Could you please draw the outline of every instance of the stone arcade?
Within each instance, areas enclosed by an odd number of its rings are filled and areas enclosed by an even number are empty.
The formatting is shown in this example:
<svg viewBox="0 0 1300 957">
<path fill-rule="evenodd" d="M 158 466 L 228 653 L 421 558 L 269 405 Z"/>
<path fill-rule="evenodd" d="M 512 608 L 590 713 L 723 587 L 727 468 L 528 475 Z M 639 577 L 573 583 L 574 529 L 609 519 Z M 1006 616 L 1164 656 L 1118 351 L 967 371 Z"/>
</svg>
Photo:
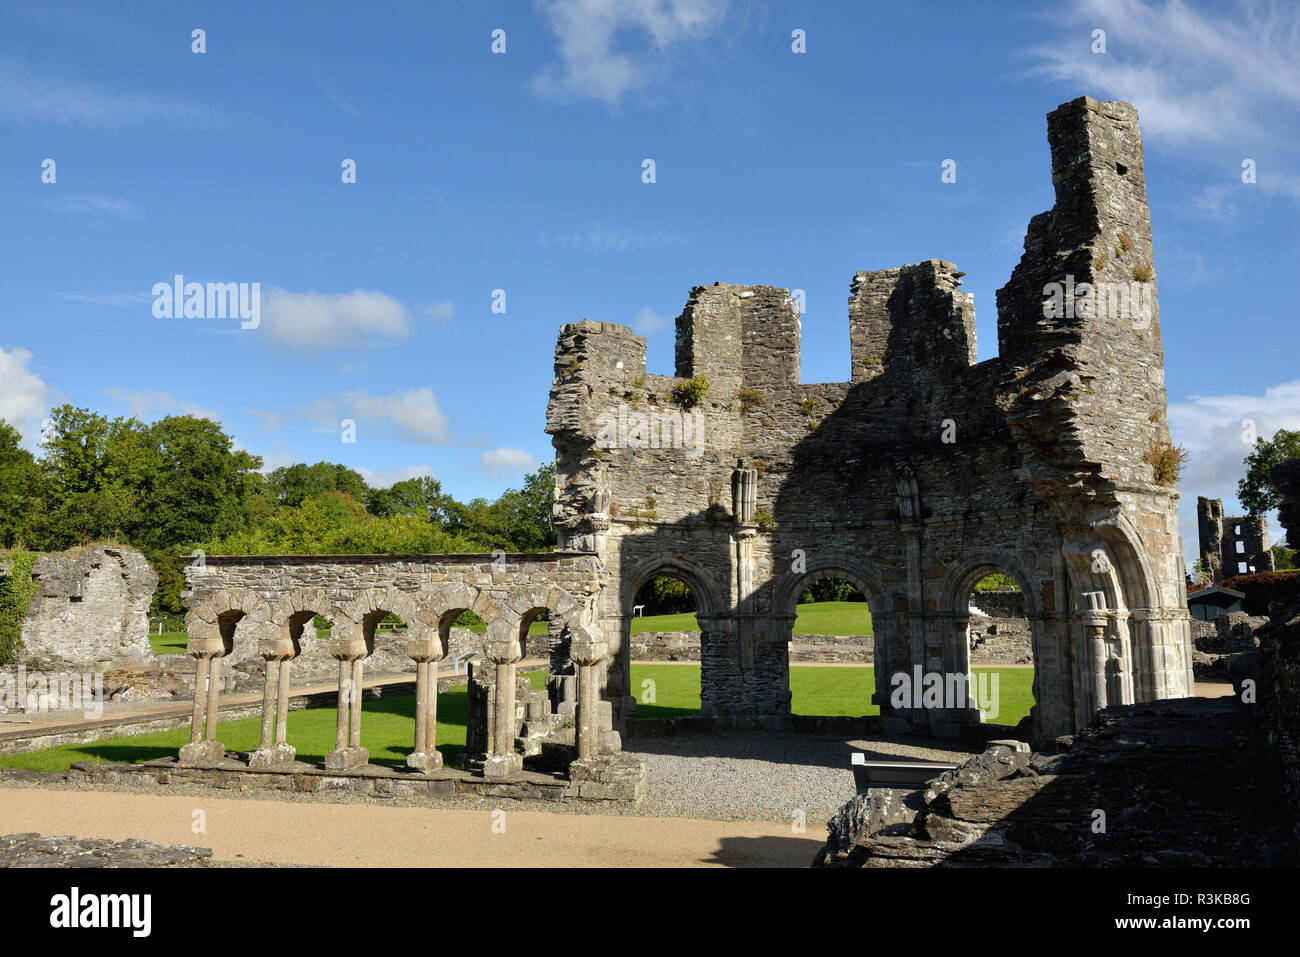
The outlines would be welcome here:
<svg viewBox="0 0 1300 957">
<path fill-rule="evenodd" d="M 358 689 L 376 625 L 389 611 L 406 620 L 419 706 L 411 768 L 429 775 L 440 767 L 435 743 L 436 673 L 451 622 L 467 608 L 489 624 L 481 652 L 496 674 L 483 776 L 498 780 L 521 774 L 514 672 L 529 624 L 543 608 L 550 612 L 554 703 L 576 713 L 574 780 L 595 790 L 618 773 L 619 734 L 637 711 L 630 680 L 630 622 L 637 589 L 658 574 L 679 576 L 695 594 L 701 631 L 702 710 L 722 727 L 790 727 L 789 646 L 797 599 L 810 580 L 831 576 L 850 580 L 868 596 L 875 629 L 876 696 L 887 730 L 957 735 L 983 717 L 977 708 L 891 708 L 889 676 L 898 673 L 970 674 L 968 595 L 990 570 L 1010 573 L 1024 594 L 1036 665 L 1031 735 L 1041 742 L 1077 731 L 1108 705 L 1190 696 L 1194 686 L 1175 490 L 1159 465 L 1171 450 L 1159 315 L 1151 285 L 1150 311 L 1135 319 L 1044 310 L 1050 284 L 1153 282 L 1153 254 L 1136 111 L 1084 97 L 1047 116 L 1056 205 L 1030 221 L 1024 256 L 997 297 L 999 357 L 976 363 L 973 302 L 953 264 L 934 260 L 854 276 L 849 300 L 850 380 L 802 385 L 799 373 L 799 313 L 783 288 L 718 284 L 694 289 L 677 324 L 676 377 L 645 373 L 646 342 L 622 326 L 584 320 L 561 328 L 546 425 L 556 448 L 555 553 L 531 555 L 211 557 L 203 574 L 193 569 L 189 649 L 199 660 L 192 734 L 181 763 L 202 764 L 222 759 L 215 720 L 221 661 L 236 642 L 253 641 L 268 664 L 262 743 L 249 762 L 254 769 L 286 766 L 294 757 L 285 735 L 288 675 L 306 623 L 319 614 L 334 623 L 331 653 L 339 662 L 338 733 L 326 767 L 344 772 L 365 766 Z M 692 410 L 693 436 L 640 442 L 637 419 L 677 410 L 670 397 L 698 376 L 709 385 Z"/>
</svg>

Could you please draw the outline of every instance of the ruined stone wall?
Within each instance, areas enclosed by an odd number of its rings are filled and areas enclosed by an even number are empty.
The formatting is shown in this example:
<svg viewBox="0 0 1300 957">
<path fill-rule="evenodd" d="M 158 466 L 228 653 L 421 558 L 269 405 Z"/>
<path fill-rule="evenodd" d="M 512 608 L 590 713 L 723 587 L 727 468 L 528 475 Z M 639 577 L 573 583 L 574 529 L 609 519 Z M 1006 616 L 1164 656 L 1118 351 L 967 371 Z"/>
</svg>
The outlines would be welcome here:
<svg viewBox="0 0 1300 957">
<path fill-rule="evenodd" d="M 1266 519 L 1262 516 L 1224 516 L 1223 500 L 1198 497 L 1197 508 L 1200 555 L 1203 566 L 1213 582 L 1217 583 L 1228 577 L 1248 573 L 1252 565 L 1256 573 L 1275 570 L 1275 560 L 1271 550 Z"/>
<path fill-rule="evenodd" d="M 647 376 L 644 341 L 624 327 L 584 320 L 560 329 L 547 427 L 556 448 L 557 483 L 554 519 L 562 547 L 596 551 L 612 574 L 611 586 L 598 599 L 598 617 L 615 656 L 605 690 L 622 720 L 635 711 L 628 678 L 631 607 L 638 587 L 659 573 L 680 576 L 696 595 L 702 640 L 704 714 L 744 714 L 781 727 L 789 723 L 788 652 L 795 602 L 809 580 L 826 575 L 847 578 L 868 594 L 874 622 L 877 697 L 889 726 L 952 733 L 978 716 L 962 708 L 892 713 L 885 690 L 895 671 L 959 672 L 969 667 L 967 599 L 975 581 L 992 570 L 1010 573 L 1026 596 L 1037 668 L 1035 726 L 1045 736 L 1069 733 L 1106 704 L 1191 694 L 1191 657 L 1174 489 L 1157 480 L 1154 452 L 1170 442 L 1140 139 L 1132 106 L 1080 98 L 1048 116 L 1056 207 L 1032 219 L 1022 261 L 998 296 L 1000 357 L 976 364 L 973 304 L 954 265 L 936 260 L 855 275 L 850 293 L 850 379 L 840 383 L 799 383 L 797 313 L 784 289 L 721 284 L 693 289 L 677 325 L 676 376 Z M 1079 295 L 1076 283 L 1138 280 L 1149 307 L 1138 316 L 1089 315 L 1084 307 L 1052 318 L 1044 314 L 1051 282 Z M 709 382 L 689 444 L 656 440 L 650 411 L 673 410 L 671 388 L 702 374 Z"/>
<path fill-rule="evenodd" d="M 148 658 L 153 654 L 148 638 L 149 608 L 159 579 L 147 561 L 138 551 L 122 546 L 88 546 L 40 556 L 31 571 L 37 586 L 22 627 L 23 658 L 28 667 L 51 669 L 92 666 L 96 663 L 121 658 Z"/>
</svg>

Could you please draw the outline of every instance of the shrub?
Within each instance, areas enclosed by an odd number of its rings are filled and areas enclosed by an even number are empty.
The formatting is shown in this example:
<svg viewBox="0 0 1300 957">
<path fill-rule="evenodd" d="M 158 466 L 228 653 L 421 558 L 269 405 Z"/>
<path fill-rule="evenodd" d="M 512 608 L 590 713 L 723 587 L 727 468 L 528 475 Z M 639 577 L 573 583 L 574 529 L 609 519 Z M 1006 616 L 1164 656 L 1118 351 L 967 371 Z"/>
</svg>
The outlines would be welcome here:
<svg viewBox="0 0 1300 957">
<path fill-rule="evenodd" d="M 700 403 L 708 392 L 709 384 L 705 375 L 698 375 L 673 387 L 670 393 L 671 400 L 678 405 L 687 409 L 693 408 Z"/>
<path fill-rule="evenodd" d="M 1144 456 L 1144 460 L 1153 468 L 1154 481 L 1159 484 L 1171 487 L 1177 483 L 1188 456 L 1187 450 L 1180 446 L 1173 446 L 1167 443 L 1153 442 Z"/>
<path fill-rule="evenodd" d="M 770 510 L 765 506 L 757 506 L 754 512 L 753 521 L 761 530 L 765 531 L 775 526 L 776 522 L 774 517 Z"/>
<path fill-rule="evenodd" d="M 1133 267 L 1132 271 L 1132 275 L 1135 280 L 1141 283 L 1146 283 L 1152 281 L 1155 275 L 1152 265 L 1148 263 L 1143 263 Z"/>
<path fill-rule="evenodd" d="M 11 663 L 20 653 L 22 648 L 21 633 L 23 623 L 36 587 L 32 577 L 32 569 L 37 558 L 36 553 L 21 551 L 12 554 L 12 564 L 8 576 L 0 579 L 0 665 Z"/>
<path fill-rule="evenodd" d="M 761 390 L 748 387 L 742 387 L 738 393 L 738 399 L 740 400 L 742 413 L 746 412 L 753 407 L 762 406 L 766 404 L 765 395 Z"/>
<path fill-rule="evenodd" d="M 820 400 L 814 396 L 807 396 L 800 405 L 801 412 L 807 416 L 812 416 L 816 414 L 821 407 Z"/>
</svg>

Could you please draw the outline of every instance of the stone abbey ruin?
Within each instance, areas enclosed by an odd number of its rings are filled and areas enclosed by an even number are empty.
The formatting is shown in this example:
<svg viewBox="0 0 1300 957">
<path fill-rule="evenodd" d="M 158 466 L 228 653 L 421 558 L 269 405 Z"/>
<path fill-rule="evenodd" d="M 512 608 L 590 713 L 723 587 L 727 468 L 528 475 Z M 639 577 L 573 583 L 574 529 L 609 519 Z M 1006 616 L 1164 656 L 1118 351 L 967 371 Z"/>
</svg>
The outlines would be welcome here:
<svg viewBox="0 0 1300 957">
<path fill-rule="evenodd" d="M 701 632 L 702 714 L 720 728 L 790 728 L 789 646 L 797 599 L 808 582 L 831 575 L 851 581 L 868 597 L 875 630 L 876 695 L 885 730 L 957 736 L 983 716 L 962 691 L 970 673 L 969 596 L 975 582 L 993 570 L 1011 575 L 1023 592 L 1036 667 L 1031 736 L 1040 743 L 1081 730 L 1106 706 L 1191 695 L 1193 678 L 1175 490 L 1159 468 L 1161 451 L 1170 449 L 1159 316 L 1153 302 L 1141 316 L 1046 308 L 1050 290 L 1150 283 L 1153 252 L 1136 113 L 1130 105 L 1081 98 L 1047 116 L 1056 205 L 1031 220 L 1022 260 L 998 295 L 999 357 L 976 363 L 973 304 L 954 265 L 935 260 L 854 276 L 849 301 L 851 378 L 842 383 L 802 384 L 799 373 L 799 313 L 786 289 L 718 284 L 694 289 L 677 323 L 676 376 L 647 374 L 645 342 L 625 327 L 585 320 L 560 329 L 547 425 L 556 449 L 558 552 L 543 556 L 220 557 L 191 575 L 190 651 L 199 661 L 191 743 L 181 755 L 187 765 L 222 759 L 215 716 L 221 663 L 236 643 L 255 643 L 268 664 L 262 744 L 249 763 L 265 770 L 294 761 L 284 733 L 290 670 L 305 624 L 319 614 L 334 625 L 329 650 L 339 665 L 338 737 L 327 770 L 362 768 L 360 686 L 379 620 L 391 612 L 406 621 L 420 704 L 412 769 L 437 770 L 432 688 L 453 620 L 466 609 L 485 620 L 486 694 L 471 721 L 482 776 L 505 779 L 521 772 L 522 755 L 554 735 L 557 715 L 573 715 L 574 776 L 590 779 L 592 795 L 620 796 L 610 781 L 636 779 L 616 756 L 637 704 L 630 680 L 632 604 L 641 585 L 669 573 L 692 588 Z M 529 624 L 544 610 L 550 621 L 551 691 L 545 702 L 518 703 L 515 665 L 524 655 Z M 917 693 L 898 708 L 890 677 L 940 678 L 942 694 L 933 701 Z"/>
<path fill-rule="evenodd" d="M 868 596 L 875 630 L 876 697 L 887 727 L 953 735 L 980 717 L 969 702 L 898 708 L 891 703 L 891 675 L 968 675 L 968 599 L 974 583 L 993 570 L 1010 574 L 1025 594 L 1036 665 L 1032 732 L 1038 741 L 1071 734 L 1108 705 L 1191 695 L 1193 686 L 1176 491 L 1156 467 L 1169 445 L 1159 314 L 1046 317 L 1047 289 L 1151 280 L 1152 242 L 1136 113 L 1131 106 L 1082 98 L 1048 115 L 1056 205 L 1031 220 L 1023 257 L 998 297 L 999 356 L 977 364 L 973 298 L 959 290 L 962 274 L 949 262 L 931 261 L 854 276 L 849 301 L 851 379 L 843 383 L 802 384 L 799 372 L 799 314 L 787 291 L 765 286 L 697 286 L 677 322 L 676 377 L 646 374 L 644 341 L 623 326 L 585 321 L 561 329 L 547 428 L 557 449 L 556 523 L 561 547 L 598 554 L 610 577 L 591 623 L 611 647 L 603 691 L 620 720 L 635 713 L 627 653 L 632 599 L 645 581 L 666 572 L 685 580 L 698 599 L 704 713 L 777 728 L 789 724 L 788 648 L 798 595 L 810 580 L 827 575 L 849 580 Z M 691 380 L 707 380 L 707 391 L 675 435 L 672 395 Z"/>
<path fill-rule="evenodd" d="M 677 324 L 675 375 L 647 373 L 645 340 L 621 325 L 583 320 L 560 328 L 546 426 L 556 450 L 555 551 L 537 554 L 212 556 L 188 568 L 188 651 L 194 660 L 190 741 L 177 758 L 134 765 L 73 765 L 74 778 L 113 784 L 134 780 L 423 797 L 445 795 L 638 801 L 647 793 L 645 766 L 623 743 L 657 724 L 637 717 L 632 623 L 637 592 L 660 575 L 681 579 L 696 600 L 702 708 L 687 730 L 836 730 L 999 742 L 924 794 L 925 813 L 899 796 L 844 806 L 822 863 L 862 863 L 862 856 L 928 863 L 1033 810 L 1034 795 L 1059 777 L 1087 808 L 1095 761 L 1116 762 L 1134 733 L 1148 740 L 1171 796 L 1220 758 L 1255 767 L 1265 759 L 1255 723 L 1223 700 L 1208 712 L 1193 701 L 1193 649 L 1180 538 L 1149 216 L 1136 111 L 1128 104 L 1081 97 L 1047 115 L 1055 205 L 1030 220 L 1022 258 L 997 296 L 998 357 L 976 362 L 974 305 L 954 264 L 937 260 L 854 275 L 848 302 L 850 379 L 832 384 L 800 382 L 800 312 L 786 289 L 720 284 L 693 288 Z M 874 630 L 869 650 L 880 717 L 841 720 L 792 715 L 789 667 L 797 601 L 810 582 L 831 577 L 849 581 L 867 597 Z M 1011 577 L 1020 591 L 986 598 L 992 612 L 1026 619 L 1034 674 L 1032 715 L 1017 729 L 990 727 L 971 693 L 973 586 L 995 571 Z M 130 593 L 115 606 L 96 599 L 118 650 L 135 646 L 119 620 L 140 618 L 138 587 L 147 577 L 117 551 L 100 551 L 66 566 L 48 562 L 32 634 L 56 634 L 86 608 L 78 582 L 119 568 Z M 413 676 L 417 720 L 406 768 L 376 767 L 361 742 L 367 674 Z M 328 673 L 337 716 L 335 745 L 320 766 L 299 760 L 287 733 L 291 690 Z M 233 671 L 260 668 L 261 745 L 247 754 L 226 752 L 217 719 Z M 470 673 L 465 765 L 443 767 L 436 722 L 439 683 L 469 649 L 478 657 Z M 1231 819 L 1246 822 L 1296 796 L 1294 715 L 1273 701 L 1286 784 L 1256 783 L 1269 799 Z M 545 692 L 517 673 L 525 656 L 549 661 Z M 1199 715 L 1221 730 L 1197 744 L 1179 730 Z M 1216 552 L 1232 556 L 1223 519 L 1202 507 L 1202 527 L 1217 521 Z M 1278 687 L 1295 687 L 1295 665 L 1279 650 Z M 469 610 L 487 625 L 480 637 L 452 627 Z M 1080 863 L 1074 856 L 1019 858 L 1014 841 L 1006 861 Z M 380 627 L 390 613 L 406 623 L 399 642 Z M 1248 853 L 1225 836 L 1220 859 Z M 529 639 L 530 625 L 544 615 L 549 635 Z M 1290 476 L 1289 520 L 1300 483 Z M 320 618 L 331 626 L 328 639 L 314 637 Z M 914 835 L 889 829 L 916 820 Z M 957 794 L 961 785 L 997 789 Z"/>
</svg>

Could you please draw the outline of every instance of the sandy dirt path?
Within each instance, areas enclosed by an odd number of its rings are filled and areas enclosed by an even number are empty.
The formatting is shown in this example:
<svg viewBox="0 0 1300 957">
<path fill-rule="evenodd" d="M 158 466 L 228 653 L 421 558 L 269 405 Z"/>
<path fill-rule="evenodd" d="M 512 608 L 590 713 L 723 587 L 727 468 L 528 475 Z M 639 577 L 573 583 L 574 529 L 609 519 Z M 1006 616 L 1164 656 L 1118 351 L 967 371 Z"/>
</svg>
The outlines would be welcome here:
<svg viewBox="0 0 1300 957">
<path fill-rule="evenodd" d="M 586 867 L 619 866 L 676 867 L 712 866 L 806 868 L 825 840 L 823 822 L 810 822 L 806 834 L 793 834 L 790 824 L 749 821 L 696 820 L 504 810 L 505 833 L 494 833 L 492 805 L 481 811 L 429 808 L 290 802 L 30 788 L 0 788 L 0 833 L 32 832 L 123 840 L 132 837 L 158 842 L 211 847 L 215 859 L 323 866 L 420 867 Z M 206 816 L 206 834 L 192 832 L 196 809 Z"/>
</svg>

